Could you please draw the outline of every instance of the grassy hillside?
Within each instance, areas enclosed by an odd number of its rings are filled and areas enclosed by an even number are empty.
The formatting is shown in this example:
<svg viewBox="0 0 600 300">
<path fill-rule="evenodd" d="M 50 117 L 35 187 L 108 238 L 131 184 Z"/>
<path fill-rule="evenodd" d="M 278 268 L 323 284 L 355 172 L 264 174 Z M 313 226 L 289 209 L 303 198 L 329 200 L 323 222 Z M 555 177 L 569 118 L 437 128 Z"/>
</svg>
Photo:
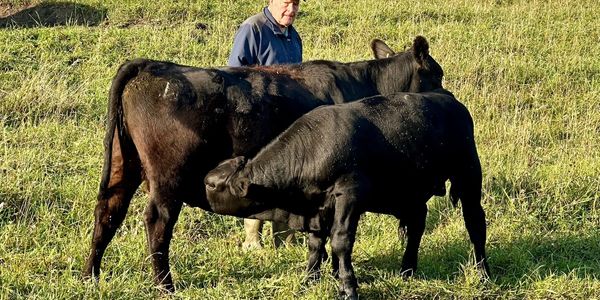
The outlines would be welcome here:
<svg viewBox="0 0 600 300">
<path fill-rule="evenodd" d="M 413 279 L 403 280 L 399 273 L 403 245 L 398 242 L 394 217 L 367 214 L 361 221 L 353 260 L 364 299 L 438 298 L 565 299 L 600 299 L 600 21 L 600 11 L 596 0 L 568 1 L 485 0 L 481 1 L 355 1 L 302 1 L 301 14 L 295 24 L 304 39 L 305 58 L 347 61 L 370 59 L 370 39 L 379 38 L 401 51 L 420 33 L 430 41 L 431 53 L 446 71 L 445 84 L 470 110 L 475 120 L 477 141 L 484 170 L 484 205 L 488 219 L 488 249 L 493 276 L 488 282 L 479 282 L 472 264 L 472 250 L 460 213 L 444 197 L 430 200 L 427 230 L 422 242 L 418 272 Z M 153 284 L 142 219 L 146 196 L 141 190 L 130 206 L 128 217 L 107 250 L 99 285 L 80 279 L 91 240 L 93 214 L 102 161 L 102 141 L 110 80 L 123 61 L 140 56 L 202 67 L 224 66 L 238 24 L 263 6 L 267 1 L 215 1 L 211 0 L 159 1 L 76 0 L 72 3 L 17 0 L 1 0 L 0 13 L 0 299 L 84 299 L 147 299 L 161 296 Z M 170 298 L 197 299 L 326 299 L 334 297 L 337 283 L 332 277 L 312 286 L 302 286 L 307 247 L 303 244 L 276 251 L 268 240 L 264 250 L 248 253 L 239 250 L 244 231 L 239 219 L 215 215 L 187 207 L 178 222 L 171 248 L 171 263 L 178 292 Z M 33 18 L 18 11 L 27 7 Z"/>
</svg>

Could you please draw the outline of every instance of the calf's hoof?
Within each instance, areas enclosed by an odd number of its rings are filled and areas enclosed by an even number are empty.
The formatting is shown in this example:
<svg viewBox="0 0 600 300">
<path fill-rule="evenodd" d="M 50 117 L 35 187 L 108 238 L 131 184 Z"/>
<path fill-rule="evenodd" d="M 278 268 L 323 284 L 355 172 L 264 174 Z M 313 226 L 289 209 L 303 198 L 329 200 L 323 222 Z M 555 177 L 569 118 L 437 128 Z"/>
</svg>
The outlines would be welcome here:
<svg viewBox="0 0 600 300">
<path fill-rule="evenodd" d="M 487 263 L 487 261 L 483 260 L 485 261 L 478 262 L 476 267 L 477 267 L 478 272 L 481 279 L 481 281 L 485 281 L 489 280 L 491 275 L 490 271 L 489 266 Z"/>
<path fill-rule="evenodd" d="M 355 288 L 354 290 L 346 291 L 340 290 L 338 294 L 338 299 L 341 300 L 358 300 L 359 298 Z"/>
<path fill-rule="evenodd" d="M 175 289 L 173 285 L 169 286 L 162 286 L 161 288 L 161 292 L 166 295 L 170 295 L 175 293 Z"/>
<path fill-rule="evenodd" d="M 406 279 L 413 276 L 415 272 L 414 269 L 415 268 L 402 268 L 400 272 L 401 272 L 402 277 Z"/>
</svg>

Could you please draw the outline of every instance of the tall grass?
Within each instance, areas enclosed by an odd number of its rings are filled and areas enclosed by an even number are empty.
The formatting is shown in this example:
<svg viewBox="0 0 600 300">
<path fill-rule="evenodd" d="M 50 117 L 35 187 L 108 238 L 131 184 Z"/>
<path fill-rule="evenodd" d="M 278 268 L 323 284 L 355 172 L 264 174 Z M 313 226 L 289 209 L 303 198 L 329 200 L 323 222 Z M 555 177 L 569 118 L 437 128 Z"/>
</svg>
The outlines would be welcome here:
<svg viewBox="0 0 600 300">
<path fill-rule="evenodd" d="M 598 1 L 527 1 L 511 0 L 461 1 L 301 1 L 301 14 L 295 24 L 304 39 L 305 59 L 358 60 L 370 59 L 369 41 L 379 37 L 399 51 L 408 46 L 415 35 L 423 35 L 430 41 L 431 53 L 446 71 L 445 84 L 470 110 L 475 120 L 477 141 L 484 172 L 484 203 L 488 221 L 488 249 L 493 275 L 490 280 L 481 283 L 472 264 L 471 249 L 459 209 L 453 209 L 445 197 L 432 199 L 417 274 L 407 281 L 398 273 L 404 246 L 396 240 L 396 221 L 388 216 L 366 214 L 361 221 L 353 257 L 362 296 L 367 299 L 435 298 L 544 299 L 600 299 L 600 22 Z M 80 279 L 91 238 L 95 199 L 101 168 L 103 132 L 110 81 L 121 62 L 138 56 L 203 67 L 224 66 L 238 24 L 263 6 L 265 1 L 114 1 L 80 0 L 75 3 L 94 8 L 84 16 L 101 19 L 56 26 L 25 26 L 14 23 L 0 32 L 0 299 L 79 299 L 83 298 L 136 299 L 160 297 L 160 291 L 153 285 L 141 216 L 147 196 L 140 190 L 132 202 L 128 217 L 108 248 L 99 285 Z M 185 207 L 179 220 L 171 248 L 172 265 L 178 291 L 172 298 L 213 299 L 321 299 L 334 297 L 337 281 L 327 276 L 318 284 L 302 285 L 307 246 L 301 244 L 276 251 L 267 238 L 265 249 L 245 254 L 239 247 L 244 232 L 239 220 Z M 3 7 L 36 7 L 41 1 L 4 0 L 0 5 L 0 14 Z"/>
</svg>

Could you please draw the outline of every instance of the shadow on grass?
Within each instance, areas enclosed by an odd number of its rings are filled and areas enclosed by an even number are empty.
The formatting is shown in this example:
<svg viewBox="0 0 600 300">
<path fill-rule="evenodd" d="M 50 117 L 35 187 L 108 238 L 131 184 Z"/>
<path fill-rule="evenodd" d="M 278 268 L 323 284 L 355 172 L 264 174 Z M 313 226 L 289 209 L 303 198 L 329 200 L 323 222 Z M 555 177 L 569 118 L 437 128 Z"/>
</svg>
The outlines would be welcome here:
<svg viewBox="0 0 600 300">
<path fill-rule="evenodd" d="M 566 276 L 583 279 L 600 278 L 600 231 L 564 232 L 541 232 L 535 233 L 516 233 L 516 238 L 509 240 L 502 239 L 487 245 L 488 255 L 492 274 L 491 281 L 495 287 L 488 292 L 498 292 L 508 287 L 512 287 L 553 276 Z M 422 281 L 463 282 L 464 266 L 473 265 L 473 249 L 464 229 L 464 238 L 450 239 L 434 245 L 426 243 L 427 233 L 424 237 L 425 241 L 419 252 L 419 268 L 415 276 L 416 280 Z M 278 258 L 266 264 L 256 260 L 255 255 L 250 255 L 241 262 L 233 262 L 238 266 L 228 266 L 215 273 L 187 275 L 180 279 L 195 286 L 205 287 L 213 287 L 224 278 L 230 278 L 233 282 L 258 281 L 262 279 L 280 275 L 292 265 L 296 272 L 304 272 L 304 259 L 285 258 L 276 253 L 268 253 Z M 367 289 L 370 295 L 384 295 L 390 292 L 394 293 L 407 286 L 390 286 L 389 283 L 373 284 L 384 280 L 381 273 L 391 273 L 393 278 L 400 278 L 400 270 L 404 247 L 396 245 L 367 258 L 354 256 L 353 264 L 356 270 L 359 283 L 370 285 Z M 427 226 L 428 232 L 448 222 L 449 218 L 456 218 L 455 214 L 462 214 L 461 207 L 455 208 L 444 197 L 431 202 Z M 324 262 L 324 276 L 329 275 L 331 261 Z M 399 243 L 398 239 L 392 239 L 391 243 Z"/>
<path fill-rule="evenodd" d="M 493 264 L 498 283 L 505 283 L 512 284 L 520 281 L 523 277 L 532 276 L 546 277 L 552 275 L 568 274 L 580 278 L 591 277 L 600 279 L 600 236 L 597 231 L 589 234 L 584 232 L 579 235 L 574 233 L 564 234 L 556 234 L 550 237 L 537 236 L 522 238 L 514 241 L 507 245 L 501 245 L 493 250 Z"/>
<path fill-rule="evenodd" d="M 584 236 L 573 233 L 556 233 L 551 236 L 529 236 L 517 239 L 506 244 L 500 243 L 492 247 L 488 246 L 488 253 L 493 282 L 500 285 L 514 285 L 528 278 L 543 278 L 554 275 L 567 275 L 579 278 L 600 278 L 600 235 L 596 233 Z M 452 241 L 438 246 L 439 251 L 431 251 L 431 249 L 420 249 L 419 266 L 416 277 L 425 280 L 451 280 L 462 275 L 462 266 L 472 264 L 472 244 L 467 240 L 462 241 Z M 372 257 L 364 261 L 355 263 L 364 269 L 364 273 L 372 273 L 376 270 L 387 272 L 399 273 L 404 249 L 396 249 L 378 256 Z M 370 282 L 378 279 L 368 275 L 360 282 Z"/>
<path fill-rule="evenodd" d="M 185 286 L 192 286 L 200 288 L 214 288 L 221 284 L 230 285 L 242 285 L 251 282 L 260 282 L 269 281 L 273 278 L 278 278 L 285 274 L 292 274 L 303 276 L 305 268 L 304 257 L 299 259 L 293 255 L 276 253 L 266 250 L 253 250 L 253 252 L 237 255 L 228 260 L 217 259 L 220 261 L 215 265 L 211 265 L 215 262 L 209 261 L 205 261 L 205 265 L 198 267 L 187 264 L 187 270 L 182 270 L 183 265 L 175 266 L 180 272 L 176 282 Z M 193 272 L 195 269 L 205 269 L 201 272 Z M 229 246 L 240 247 L 236 245 L 227 245 Z"/>
<path fill-rule="evenodd" d="M 530 236 L 519 238 L 508 243 L 491 245 L 488 250 L 492 275 L 490 286 L 484 285 L 480 287 L 482 295 L 494 300 L 494 295 L 501 295 L 503 290 L 544 279 L 548 277 L 565 275 L 571 278 L 587 279 L 600 277 L 600 235 L 582 236 L 574 234 L 557 234 L 550 237 Z M 199 288 L 213 288 L 220 284 L 232 285 L 236 286 L 251 282 L 261 285 L 265 282 L 270 282 L 272 277 L 278 277 L 287 272 L 304 275 L 304 260 L 280 255 L 276 253 L 264 253 L 264 255 L 249 255 L 241 261 L 233 259 L 230 265 L 223 265 L 221 270 L 181 274 L 178 280 L 182 287 L 193 286 Z M 447 281 L 451 284 L 464 282 L 464 266 L 472 264 L 472 247 L 469 240 L 460 240 L 448 241 L 420 251 L 419 268 L 415 276 L 417 289 L 415 298 L 429 298 L 428 293 L 438 293 L 438 289 L 429 290 L 423 288 L 429 280 L 441 290 Z M 409 282 L 403 284 L 399 274 L 403 250 L 401 246 L 365 259 L 355 259 L 353 263 L 357 272 L 357 278 L 362 287 L 360 292 L 366 299 L 386 297 L 393 295 L 408 295 L 413 284 Z M 326 261 L 323 276 L 329 276 L 331 261 Z M 451 296 L 453 290 L 446 290 Z M 381 273 L 391 273 L 391 277 Z M 260 290 L 268 287 L 256 287 Z"/>
<path fill-rule="evenodd" d="M 49 27 L 67 25 L 76 25 L 97 26 L 106 19 L 107 12 L 106 9 L 99 9 L 88 5 L 65 2 L 45 2 L 32 7 L 13 7 L 7 4 L 0 5 L 0 28 L 22 28 Z"/>
</svg>

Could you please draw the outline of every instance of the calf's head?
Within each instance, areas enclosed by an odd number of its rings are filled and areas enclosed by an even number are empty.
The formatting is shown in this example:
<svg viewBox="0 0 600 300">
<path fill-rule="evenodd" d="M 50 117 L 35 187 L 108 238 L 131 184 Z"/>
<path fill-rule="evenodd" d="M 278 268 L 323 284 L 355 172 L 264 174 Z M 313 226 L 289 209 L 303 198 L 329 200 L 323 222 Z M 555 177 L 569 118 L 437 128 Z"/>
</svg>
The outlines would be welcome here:
<svg viewBox="0 0 600 300">
<path fill-rule="evenodd" d="M 226 160 L 221 163 L 215 168 L 206 174 L 204 181 L 207 199 L 211 210 L 216 213 L 241 217 L 247 217 L 253 214 L 264 211 L 267 207 L 265 202 L 255 201 L 251 199 L 268 199 L 261 187 L 251 184 L 247 171 L 244 169 L 247 161 L 243 156 L 238 157 Z"/>
</svg>

